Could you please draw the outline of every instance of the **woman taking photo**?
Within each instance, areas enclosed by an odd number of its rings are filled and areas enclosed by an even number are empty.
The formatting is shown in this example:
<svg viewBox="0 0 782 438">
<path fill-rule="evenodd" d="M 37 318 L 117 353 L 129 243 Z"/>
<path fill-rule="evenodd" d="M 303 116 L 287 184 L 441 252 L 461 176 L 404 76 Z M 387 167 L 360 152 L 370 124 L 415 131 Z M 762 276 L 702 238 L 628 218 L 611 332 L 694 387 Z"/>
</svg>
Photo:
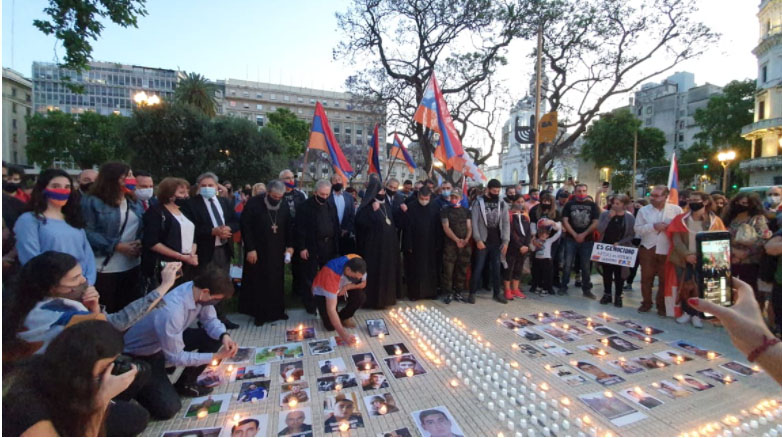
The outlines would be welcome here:
<svg viewBox="0 0 782 438">
<path fill-rule="evenodd" d="M 758 293 L 759 262 L 764 251 L 763 247 L 765 243 L 771 236 L 761 202 L 757 197 L 746 193 L 738 193 L 729 203 L 723 216 L 723 221 L 731 235 L 731 271 L 732 275 L 739 278 L 750 285 L 755 292 L 758 303 L 764 308 L 765 297 Z"/>
<path fill-rule="evenodd" d="M 52 341 L 48 350 L 9 378 L 12 382 L 3 399 L 3 434 L 7 436 L 105 436 L 110 430 L 109 423 L 124 419 L 106 420 L 113 404 L 112 399 L 125 390 L 135 378 L 137 370 L 133 365 L 129 371 L 113 376 L 114 361 L 122 351 L 124 344 L 122 334 L 105 321 L 89 321 L 78 324 L 64 331 Z M 134 421 L 126 417 L 123 421 Z"/>
<path fill-rule="evenodd" d="M 29 211 L 20 216 L 14 227 L 19 262 L 23 265 L 36 256 L 46 251 L 56 251 L 69 254 L 76 258 L 89 284 L 94 284 L 96 280 L 95 258 L 84 229 L 84 225 L 77 195 L 72 189 L 72 180 L 65 171 L 58 169 L 48 169 L 41 173 L 31 194 L 31 198 L 28 205 Z"/>
<path fill-rule="evenodd" d="M 142 295 L 140 280 L 140 262 L 143 206 L 134 196 L 135 180 L 130 169 L 126 164 L 113 162 L 102 165 L 97 178 L 90 189 L 90 195 L 82 199 L 82 212 L 85 219 L 87 236 L 96 256 L 97 276 L 95 284 L 97 289 L 101 291 L 108 312 L 115 312 Z"/>
<path fill-rule="evenodd" d="M 185 267 L 183 276 L 178 282 L 190 281 L 192 274 L 192 267 L 198 266 L 198 258 L 196 254 L 196 246 L 193 242 L 195 226 L 180 210 L 177 200 L 185 200 L 188 196 L 189 185 L 185 179 L 168 177 L 162 180 L 158 186 L 158 204 L 150 207 L 143 217 L 144 234 L 142 242 L 144 251 L 142 261 L 142 268 L 145 278 L 151 278 L 158 282 L 157 273 L 160 269 L 161 261 L 167 262 L 178 261 Z"/>
</svg>

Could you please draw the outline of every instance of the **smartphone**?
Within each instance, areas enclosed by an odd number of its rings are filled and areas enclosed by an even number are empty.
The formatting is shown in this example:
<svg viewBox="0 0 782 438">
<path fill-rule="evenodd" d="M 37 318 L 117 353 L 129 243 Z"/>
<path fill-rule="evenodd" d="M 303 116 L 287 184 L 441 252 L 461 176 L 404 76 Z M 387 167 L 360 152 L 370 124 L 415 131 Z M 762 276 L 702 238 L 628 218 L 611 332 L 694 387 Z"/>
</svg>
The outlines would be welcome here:
<svg viewBox="0 0 782 438">
<path fill-rule="evenodd" d="M 176 273 L 176 277 L 177 279 L 183 276 L 183 271 L 181 267 L 180 268 Z M 164 261 L 160 261 L 160 263 L 161 269 L 166 267 L 166 266 L 168 262 Z"/>
<path fill-rule="evenodd" d="M 721 306 L 731 306 L 733 302 L 731 276 L 730 233 L 726 231 L 718 231 L 714 232 L 700 232 L 696 234 L 697 260 L 697 278 L 699 297 Z M 712 314 L 704 313 L 704 317 L 713 318 Z"/>
</svg>

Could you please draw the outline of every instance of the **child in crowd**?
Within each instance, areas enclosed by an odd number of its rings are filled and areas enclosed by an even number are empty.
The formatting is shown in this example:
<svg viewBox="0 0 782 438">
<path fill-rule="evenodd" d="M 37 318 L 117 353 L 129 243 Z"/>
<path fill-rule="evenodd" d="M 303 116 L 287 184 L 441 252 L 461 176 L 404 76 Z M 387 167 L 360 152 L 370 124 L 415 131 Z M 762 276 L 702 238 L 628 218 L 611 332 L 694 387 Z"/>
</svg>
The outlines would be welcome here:
<svg viewBox="0 0 782 438">
<path fill-rule="evenodd" d="M 532 260 L 532 278 L 530 292 L 536 292 L 539 286 L 541 290 L 540 294 L 544 291 L 549 294 L 554 294 L 553 287 L 553 266 L 551 250 L 552 246 L 561 236 L 561 227 L 560 223 L 547 219 L 541 219 L 535 225 L 534 237 L 531 243 L 531 249 L 534 253 Z"/>
</svg>

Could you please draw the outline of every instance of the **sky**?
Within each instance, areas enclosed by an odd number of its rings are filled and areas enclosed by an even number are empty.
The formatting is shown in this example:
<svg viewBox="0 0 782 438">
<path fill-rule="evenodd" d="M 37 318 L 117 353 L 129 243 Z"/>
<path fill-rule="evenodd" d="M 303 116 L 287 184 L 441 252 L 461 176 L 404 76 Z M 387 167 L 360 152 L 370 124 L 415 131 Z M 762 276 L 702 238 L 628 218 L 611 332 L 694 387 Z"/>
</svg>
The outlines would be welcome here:
<svg viewBox="0 0 782 438">
<path fill-rule="evenodd" d="M 356 69 L 333 59 L 332 53 L 341 38 L 334 12 L 347 10 L 350 0 L 297 0 L 283 1 L 261 0 L 147 0 L 148 15 L 138 20 L 138 28 L 122 28 L 108 22 L 99 40 L 93 44 L 93 60 L 197 72 L 212 80 L 233 78 L 344 92 L 344 79 Z M 693 71 L 697 85 L 707 82 L 721 86 L 734 79 L 756 78 L 757 62 L 751 51 L 757 43 L 759 34 L 757 20 L 759 0 L 694 0 L 700 10 L 695 17 L 722 35 L 720 42 L 698 59 L 680 64 L 674 71 Z M 53 37 L 44 35 L 32 25 L 34 19 L 43 17 L 43 8 L 49 4 L 47 0 L 4 0 L 2 4 L 2 64 L 30 77 L 32 61 L 57 61 L 64 52 Z M 511 44 L 507 54 L 508 64 L 497 74 L 506 81 L 512 100 L 520 99 L 526 92 L 534 65 L 528 56 L 531 45 L 525 42 Z M 607 109 L 627 104 L 627 95 L 609 102 Z"/>
</svg>

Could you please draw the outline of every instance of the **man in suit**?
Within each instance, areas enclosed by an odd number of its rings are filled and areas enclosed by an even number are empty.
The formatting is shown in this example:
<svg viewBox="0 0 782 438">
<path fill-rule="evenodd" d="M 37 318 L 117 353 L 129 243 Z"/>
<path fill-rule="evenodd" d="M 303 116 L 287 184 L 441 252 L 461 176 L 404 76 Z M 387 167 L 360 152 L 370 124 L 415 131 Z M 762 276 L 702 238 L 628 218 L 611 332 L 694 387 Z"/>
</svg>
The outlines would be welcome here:
<svg viewBox="0 0 782 438">
<path fill-rule="evenodd" d="M 215 265 L 226 272 L 230 271 L 230 262 L 233 251 L 231 238 L 233 233 L 239 230 L 239 221 L 229 199 L 217 196 L 218 178 L 213 172 L 207 172 L 197 177 L 198 194 L 188 200 L 182 209 L 183 213 L 195 224 L 194 241 L 198 249 L 199 264 L 196 268 L 196 275 L 211 263 Z M 223 309 L 218 308 L 218 313 L 222 322 L 230 329 L 239 327 L 234 323 L 228 320 L 223 314 Z"/>
<path fill-rule="evenodd" d="M 340 223 L 335 205 L 329 202 L 329 198 L 331 191 L 331 183 L 325 180 L 321 180 L 316 183 L 313 195 L 301 204 L 296 218 L 295 235 L 295 251 L 306 266 L 304 280 L 308 290 L 312 290 L 312 283 L 319 270 L 328 262 L 339 255 L 338 241 L 341 235 Z M 314 305 L 314 300 L 311 293 L 303 297 L 306 306 Z"/>
<path fill-rule="evenodd" d="M 355 210 L 354 198 L 350 194 L 345 192 L 342 177 L 338 174 L 334 174 L 331 179 L 331 186 L 332 192 L 327 201 L 335 207 L 339 221 L 340 230 L 339 243 L 340 256 L 355 252 L 354 228 Z"/>
<path fill-rule="evenodd" d="M 157 204 L 157 199 L 154 195 L 154 182 L 152 176 L 149 172 L 142 170 L 133 170 L 137 181 L 135 191 L 136 196 L 142 204 L 144 211 L 148 211 L 149 207 Z"/>
</svg>

